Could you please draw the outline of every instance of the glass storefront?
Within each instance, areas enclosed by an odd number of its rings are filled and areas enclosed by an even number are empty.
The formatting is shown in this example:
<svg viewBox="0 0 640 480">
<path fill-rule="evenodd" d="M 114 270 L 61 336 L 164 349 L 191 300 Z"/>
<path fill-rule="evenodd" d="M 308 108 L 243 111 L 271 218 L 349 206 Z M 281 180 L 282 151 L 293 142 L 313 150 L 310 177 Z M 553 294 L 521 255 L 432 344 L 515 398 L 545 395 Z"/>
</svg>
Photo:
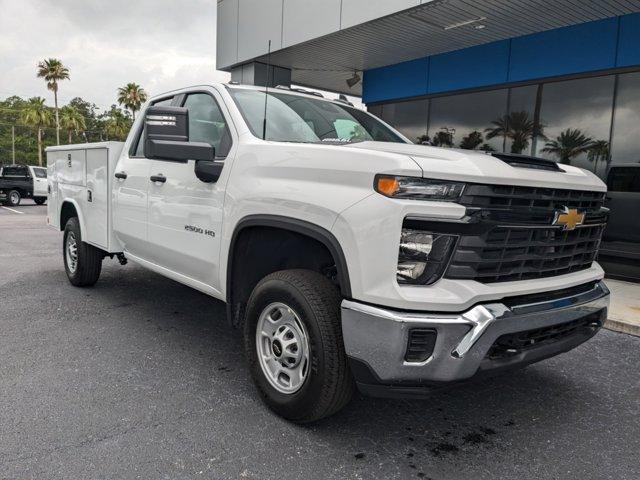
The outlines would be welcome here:
<svg viewBox="0 0 640 480">
<path fill-rule="evenodd" d="M 598 168 L 598 173 L 603 174 L 602 166 L 606 167 L 606 158 L 608 158 L 609 142 L 613 108 L 614 76 L 605 76 L 550 83 L 542 86 L 540 110 L 540 122 L 546 140 L 537 140 L 535 156 L 556 160 L 594 171 Z M 598 151 L 594 150 L 597 144 Z"/>
<path fill-rule="evenodd" d="M 516 87 L 495 89 L 380 104 L 368 106 L 370 111 L 398 129 L 414 142 L 449 147 L 531 154 L 588 169 L 603 177 L 611 164 L 636 163 L 640 160 L 640 152 L 635 143 L 640 136 L 640 71 L 538 83 Z"/>
<path fill-rule="evenodd" d="M 613 122 L 613 138 L 611 152 L 611 157 L 612 163 L 637 163 L 640 159 L 640 155 L 638 151 L 638 140 L 640 137 L 640 72 L 623 74 L 618 75 L 618 80 L 616 100 Z"/>
</svg>

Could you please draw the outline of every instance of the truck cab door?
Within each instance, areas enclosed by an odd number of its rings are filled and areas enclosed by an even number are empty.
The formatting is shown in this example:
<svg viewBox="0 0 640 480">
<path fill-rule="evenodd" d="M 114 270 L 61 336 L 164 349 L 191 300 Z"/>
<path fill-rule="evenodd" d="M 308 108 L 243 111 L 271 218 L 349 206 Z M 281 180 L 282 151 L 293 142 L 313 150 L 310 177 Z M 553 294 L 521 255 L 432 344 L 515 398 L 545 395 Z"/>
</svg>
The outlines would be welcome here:
<svg viewBox="0 0 640 480">
<path fill-rule="evenodd" d="M 221 178 L 216 182 L 209 183 L 199 180 L 195 173 L 195 160 L 183 161 L 157 159 L 151 160 L 148 219 L 149 255 L 150 261 L 197 282 L 202 288 L 220 291 L 219 258 L 225 189 L 226 169 L 223 168 Z M 232 140 L 228 116 L 221 108 L 222 100 L 217 94 L 210 91 L 199 91 L 185 94 L 179 106 L 188 108 L 189 120 L 189 142 L 209 142 L 215 149 L 216 162 L 224 162 L 232 150 Z"/>
<path fill-rule="evenodd" d="M 148 245 L 147 224 L 149 179 L 152 160 L 145 158 L 143 146 L 144 142 L 144 117 L 142 114 L 137 125 L 134 139 L 127 150 L 122 152 L 115 169 L 115 178 L 112 179 L 113 185 L 113 227 L 114 233 L 123 247 L 124 252 L 145 260 L 148 259 Z M 153 102 L 153 105 L 171 105 L 174 96 Z M 133 129 L 130 134 L 134 135 Z"/>
<path fill-rule="evenodd" d="M 47 180 L 47 172 L 46 168 L 42 167 L 29 167 L 33 181 L 33 197 L 46 197 L 48 193 L 47 190 L 48 185 Z"/>
</svg>

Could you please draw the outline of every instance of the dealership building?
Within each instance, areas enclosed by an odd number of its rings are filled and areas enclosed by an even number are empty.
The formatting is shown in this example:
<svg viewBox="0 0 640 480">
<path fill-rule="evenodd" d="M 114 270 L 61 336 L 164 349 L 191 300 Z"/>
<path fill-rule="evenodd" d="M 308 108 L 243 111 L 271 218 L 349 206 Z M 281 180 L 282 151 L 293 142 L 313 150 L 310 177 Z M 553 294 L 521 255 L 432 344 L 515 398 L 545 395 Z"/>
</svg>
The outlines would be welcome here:
<svg viewBox="0 0 640 480">
<path fill-rule="evenodd" d="M 640 159 L 637 141 L 640 136 L 640 12 L 640 1 L 512 0 L 218 0 L 217 41 L 217 69 L 231 71 L 232 79 L 247 84 L 266 84 L 269 47 L 273 83 L 300 85 L 362 97 L 366 107 L 416 142 L 429 142 L 436 145 L 525 153 L 567 162 L 591 170 L 603 177 L 610 164 L 637 163 Z"/>
</svg>

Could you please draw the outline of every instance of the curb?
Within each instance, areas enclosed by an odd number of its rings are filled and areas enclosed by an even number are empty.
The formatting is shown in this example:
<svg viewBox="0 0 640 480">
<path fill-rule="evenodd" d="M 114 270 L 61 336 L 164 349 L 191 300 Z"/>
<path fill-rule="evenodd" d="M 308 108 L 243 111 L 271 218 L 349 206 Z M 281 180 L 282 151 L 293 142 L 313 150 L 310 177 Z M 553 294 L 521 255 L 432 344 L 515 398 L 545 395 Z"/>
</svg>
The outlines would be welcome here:
<svg viewBox="0 0 640 480">
<path fill-rule="evenodd" d="M 627 322 L 619 320 L 609 318 L 605 321 L 604 328 L 614 331 L 640 337 L 640 324 Z"/>
</svg>

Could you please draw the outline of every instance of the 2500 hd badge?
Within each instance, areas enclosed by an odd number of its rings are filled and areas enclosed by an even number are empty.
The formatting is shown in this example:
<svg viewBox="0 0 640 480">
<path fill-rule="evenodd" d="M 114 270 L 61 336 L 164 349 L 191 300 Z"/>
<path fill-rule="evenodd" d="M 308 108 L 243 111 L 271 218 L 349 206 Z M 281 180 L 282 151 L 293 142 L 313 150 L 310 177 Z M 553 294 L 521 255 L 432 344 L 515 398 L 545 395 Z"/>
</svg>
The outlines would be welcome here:
<svg viewBox="0 0 640 480">
<path fill-rule="evenodd" d="M 190 231 L 201 234 L 207 235 L 213 237 L 215 237 L 215 232 L 211 230 L 201 228 L 201 227 L 190 225 L 185 225 L 185 230 Z"/>
</svg>

